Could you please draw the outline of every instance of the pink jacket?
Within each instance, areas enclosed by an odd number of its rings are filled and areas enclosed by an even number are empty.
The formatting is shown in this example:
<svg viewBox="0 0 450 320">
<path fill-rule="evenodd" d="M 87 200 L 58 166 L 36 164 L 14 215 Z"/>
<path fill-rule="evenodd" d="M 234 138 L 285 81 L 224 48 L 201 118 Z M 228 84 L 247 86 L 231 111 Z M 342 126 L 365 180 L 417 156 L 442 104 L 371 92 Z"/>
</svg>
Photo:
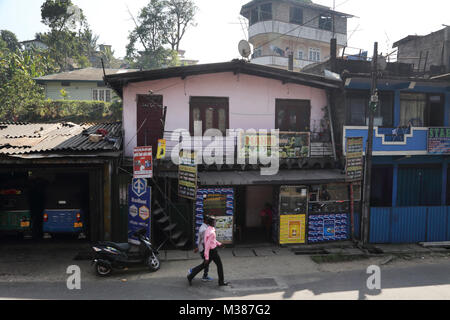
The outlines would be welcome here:
<svg viewBox="0 0 450 320">
<path fill-rule="evenodd" d="M 209 226 L 206 230 L 205 232 L 204 241 L 204 249 L 205 247 L 204 254 L 205 260 L 209 260 L 209 256 L 210 250 L 214 249 L 218 246 L 221 246 L 222 244 L 216 240 L 216 231 L 214 227 Z"/>
</svg>

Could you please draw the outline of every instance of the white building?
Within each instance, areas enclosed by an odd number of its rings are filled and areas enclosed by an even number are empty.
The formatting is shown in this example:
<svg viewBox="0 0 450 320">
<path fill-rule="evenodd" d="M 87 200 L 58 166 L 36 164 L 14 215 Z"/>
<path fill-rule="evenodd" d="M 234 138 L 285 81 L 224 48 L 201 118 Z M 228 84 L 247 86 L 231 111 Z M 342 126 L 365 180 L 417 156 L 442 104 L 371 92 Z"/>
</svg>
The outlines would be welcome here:
<svg viewBox="0 0 450 320">
<path fill-rule="evenodd" d="M 327 7 L 315 4 L 308 0 L 253 0 L 242 7 L 241 15 L 249 20 L 249 42 L 253 45 L 254 49 L 251 61 L 253 63 L 283 68 L 287 68 L 289 52 L 293 52 L 294 62 L 294 70 L 298 71 L 309 64 L 326 61 L 330 55 L 330 42 L 332 38 L 337 38 L 338 51 L 347 45 L 347 19 L 354 16 L 335 11 Z"/>
</svg>

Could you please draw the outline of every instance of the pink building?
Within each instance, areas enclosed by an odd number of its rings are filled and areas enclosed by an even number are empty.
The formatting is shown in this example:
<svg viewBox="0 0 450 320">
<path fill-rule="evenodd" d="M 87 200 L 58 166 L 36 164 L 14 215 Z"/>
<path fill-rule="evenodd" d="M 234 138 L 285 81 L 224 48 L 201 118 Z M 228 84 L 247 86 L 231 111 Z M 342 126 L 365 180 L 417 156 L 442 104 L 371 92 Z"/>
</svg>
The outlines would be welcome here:
<svg viewBox="0 0 450 320">
<path fill-rule="evenodd" d="M 332 135 L 333 131 L 328 116 L 330 108 L 330 93 L 339 88 L 339 82 L 319 76 L 295 72 L 235 60 L 231 62 L 180 67 L 107 76 L 105 80 L 123 99 L 123 109 L 125 170 L 130 165 L 134 147 L 152 144 L 155 155 L 159 138 L 165 138 L 167 142 L 167 153 L 165 161 L 155 161 L 155 186 L 153 196 L 173 222 L 177 214 L 187 221 L 186 230 L 198 228 L 199 220 L 204 212 L 223 218 L 219 220 L 222 239 L 229 243 L 240 243 L 253 231 L 257 239 L 262 237 L 260 212 L 267 202 L 279 211 L 282 186 L 304 186 L 344 180 L 337 166 Z M 201 163 L 198 167 L 196 193 L 188 200 L 178 192 L 178 167 L 172 163 L 170 155 L 173 149 L 177 147 L 179 140 L 172 141 L 173 131 L 184 129 L 192 135 L 205 132 L 209 129 L 217 129 L 225 135 L 231 129 L 280 130 L 280 152 L 275 175 L 262 175 L 260 169 L 265 166 L 248 162 L 238 163 L 236 157 L 241 152 L 252 150 L 252 134 L 234 137 L 228 136 L 224 151 L 223 158 L 234 159 L 233 163 L 224 160 L 223 164 L 213 164 Z M 195 236 L 186 231 L 187 239 L 175 233 L 169 224 L 164 231 L 179 246 L 186 245 Z M 215 206 L 197 208 L 215 189 L 217 202 Z M 277 239 L 283 238 L 283 219 L 279 219 L 278 224 L 273 223 Z M 226 196 L 229 201 L 221 209 L 220 200 L 222 192 L 232 192 Z M 307 194 L 302 191 L 298 196 L 306 199 Z M 168 221 L 163 217 L 159 221 L 163 223 Z M 201 120 L 202 128 L 195 122 Z M 305 222 L 303 218 L 303 233 L 305 228 Z M 292 215 L 304 213 L 296 211 Z"/>
</svg>

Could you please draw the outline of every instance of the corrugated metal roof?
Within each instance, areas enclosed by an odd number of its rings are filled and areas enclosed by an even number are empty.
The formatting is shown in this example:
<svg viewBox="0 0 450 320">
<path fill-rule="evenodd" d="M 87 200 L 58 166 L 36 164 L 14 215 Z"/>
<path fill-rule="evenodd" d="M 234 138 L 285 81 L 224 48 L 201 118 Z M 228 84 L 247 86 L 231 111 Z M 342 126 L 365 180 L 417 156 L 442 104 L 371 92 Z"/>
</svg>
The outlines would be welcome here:
<svg viewBox="0 0 450 320">
<path fill-rule="evenodd" d="M 120 151 L 122 144 L 122 127 L 121 123 L 108 123 L 100 124 L 88 123 L 84 124 L 64 123 L 56 123 L 52 124 L 46 123 L 35 123 L 31 124 L 17 123 L 0 123 L 0 155 L 15 155 L 35 153 L 70 151 Z M 100 142 L 93 142 L 89 141 L 89 135 L 97 133 L 100 128 L 107 132 L 106 136 Z"/>
<path fill-rule="evenodd" d="M 90 67 L 88 68 L 80 69 L 72 71 L 59 73 L 40 77 L 34 79 L 39 82 L 52 81 L 96 81 L 100 82 L 104 80 L 103 79 L 104 74 L 102 68 L 94 68 Z M 108 75 L 119 74 L 138 71 L 137 69 L 105 69 L 105 73 Z"/>
</svg>

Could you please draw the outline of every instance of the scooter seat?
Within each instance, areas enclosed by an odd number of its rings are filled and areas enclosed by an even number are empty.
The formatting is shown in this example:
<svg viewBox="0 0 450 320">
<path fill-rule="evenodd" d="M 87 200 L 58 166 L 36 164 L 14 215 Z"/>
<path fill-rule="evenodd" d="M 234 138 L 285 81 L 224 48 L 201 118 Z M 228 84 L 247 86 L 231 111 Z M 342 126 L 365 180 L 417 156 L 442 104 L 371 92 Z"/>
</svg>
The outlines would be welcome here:
<svg viewBox="0 0 450 320">
<path fill-rule="evenodd" d="M 104 242 L 101 244 L 110 246 L 123 252 L 127 252 L 131 249 L 131 245 L 127 243 L 118 243 L 108 242 Z"/>
</svg>

